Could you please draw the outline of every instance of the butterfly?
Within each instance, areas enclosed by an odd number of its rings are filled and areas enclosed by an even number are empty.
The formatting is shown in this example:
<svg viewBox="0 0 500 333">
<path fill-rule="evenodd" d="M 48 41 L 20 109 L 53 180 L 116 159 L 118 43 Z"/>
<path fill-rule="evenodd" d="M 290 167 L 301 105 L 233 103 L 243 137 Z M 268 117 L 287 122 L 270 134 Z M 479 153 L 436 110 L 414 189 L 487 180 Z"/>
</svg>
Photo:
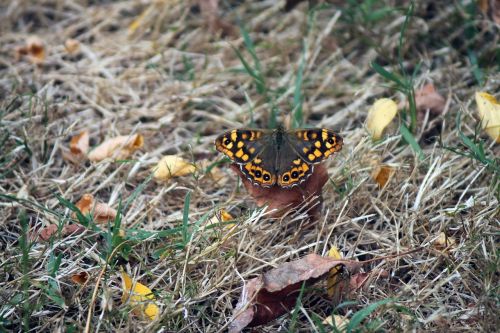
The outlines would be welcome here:
<svg viewBox="0 0 500 333">
<path fill-rule="evenodd" d="M 244 128 L 231 130 L 218 136 L 215 141 L 216 149 L 230 158 L 234 163 L 238 164 L 242 173 L 255 185 L 266 187 L 277 185 L 284 188 L 293 187 L 303 182 L 313 173 L 314 165 L 321 162 L 334 153 L 341 150 L 343 143 L 342 137 L 329 129 L 322 128 L 300 129 L 286 130 L 280 126 L 274 130 L 248 129 Z"/>
</svg>

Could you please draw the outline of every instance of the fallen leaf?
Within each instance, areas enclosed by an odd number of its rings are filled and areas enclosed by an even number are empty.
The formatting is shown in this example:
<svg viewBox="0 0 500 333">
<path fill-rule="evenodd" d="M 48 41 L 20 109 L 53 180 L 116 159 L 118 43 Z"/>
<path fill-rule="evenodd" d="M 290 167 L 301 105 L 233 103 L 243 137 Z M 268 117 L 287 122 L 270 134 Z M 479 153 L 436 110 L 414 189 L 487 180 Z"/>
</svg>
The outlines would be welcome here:
<svg viewBox="0 0 500 333">
<path fill-rule="evenodd" d="M 375 279 L 380 277 L 384 278 L 388 278 L 389 274 L 386 270 L 382 269 L 376 269 L 369 272 L 360 272 L 352 275 L 349 281 L 349 292 L 352 292 L 358 290 L 367 286 Z"/>
<path fill-rule="evenodd" d="M 16 48 L 16 60 L 20 60 L 23 56 L 27 56 L 28 60 L 32 62 L 33 64 L 37 65 L 41 65 L 44 61 L 46 56 L 45 51 L 45 47 L 43 41 L 38 37 L 35 36 L 28 38 L 25 45 L 20 47 Z"/>
<path fill-rule="evenodd" d="M 434 242 L 433 244 L 435 248 L 442 250 L 443 249 L 447 249 L 452 248 L 455 246 L 456 242 L 454 238 L 453 237 L 449 237 L 443 232 L 441 232 L 438 237 Z"/>
<path fill-rule="evenodd" d="M 253 185 L 241 171 L 238 165 L 232 163 L 231 168 L 241 179 L 248 192 L 253 198 L 259 207 L 267 206 L 267 211 L 276 217 L 282 216 L 291 210 L 303 204 L 307 201 L 307 211 L 310 217 L 314 219 L 321 210 L 322 192 L 322 188 L 329 179 L 327 169 L 321 164 L 315 165 L 312 175 L 304 182 L 296 186 L 289 188 L 283 188 L 276 185 L 267 188 L 261 186 Z"/>
<path fill-rule="evenodd" d="M 86 155 L 88 151 L 89 147 L 89 131 L 85 130 L 71 138 L 70 145 L 70 150 L 72 154 L 79 156 Z"/>
<path fill-rule="evenodd" d="M 329 326 L 334 327 L 340 332 L 344 331 L 349 322 L 349 321 L 346 317 L 339 315 L 330 315 L 324 319 L 322 323 Z"/>
<path fill-rule="evenodd" d="M 422 88 L 415 92 L 415 101 L 417 110 L 419 113 L 419 117 L 423 119 L 423 117 L 427 111 L 434 115 L 438 115 L 442 113 L 446 104 L 445 98 L 437 92 L 433 84 L 429 83 L 422 87 Z"/>
<path fill-rule="evenodd" d="M 70 235 L 78 234 L 83 233 L 86 229 L 84 226 L 76 224 L 71 224 L 64 226 L 61 230 L 61 236 L 64 237 Z M 39 234 L 39 238 L 43 241 L 47 241 L 58 232 L 59 227 L 54 224 L 52 224 L 48 226 L 41 229 L 38 234 Z M 33 239 L 37 237 L 32 237 Z"/>
<path fill-rule="evenodd" d="M 386 98 L 383 98 L 376 101 L 370 109 L 369 109 L 366 122 L 368 131 L 374 140 L 380 139 L 384 130 L 387 126 L 393 119 L 397 113 L 398 109 L 396 103 L 390 99 Z"/>
<path fill-rule="evenodd" d="M 117 215 L 117 211 L 106 204 L 100 202 L 96 202 L 92 194 L 84 194 L 82 197 L 75 205 L 81 212 L 83 215 L 92 214 L 93 218 L 95 222 L 101 224 L 115 221 Z M 76 214 L 73 213 L 73 218 L 76 218 Z"/>
<path fill-rule="evenodd" d="M 80 43 L 78 40 L 74 39 L 67 39 L 65 42 L 64 46 L 66 51 L 70 54 L 75 54 L 79 52 L 80 48 Z"/>
<path fill-rule="evenodd" d="M 134 134 L 129 136 L 120 136 L 109 139 L 105 141 L 91 151 L 88 155 L 89 160 L 95 162 L 103 160 L 107 158 L 111 157 L 115 159 L 123 159 L 128 157 L 135 151 L 143 146 L 144 142 L 143 136 L 139 134 Z"/>
<path fill-rule="evenodd" d="M 395 173 L 395 169 L 392 167 L 387 165 L 381 164 L 382 165 L 377 165 L 372 172 L 371 177 L 376 181 L 379 186 L 379 188 L 383 188 L 386 184 L 390 178 Z"/>
<path fill-rule="evenodd" d="M 132 306 L 134 314 L 140 317 L 147 318 L 151 320 L 155 320 L 159 315 L 159 307 L 155 303 L 156 300 L 151 290 L 146 286 L 138 282 L 134 282 L 121 268 L 122 286 L 123 291 L 122 300 L 122 304 L 128 302 Z"/>
<path fill-rule="evenodd" d="M 328 278 L 327 281 L 327 292 L 330 297 L 333 297 L 337 283 L 338 279 L 339 268 L 333 267 L 329 272 Z M 342 259 L 342 255 L 341 254 L 338 250 L 336 246 L 332 246 L 328 253 L 328 257 L 332 258 L 333 259 Z"/>
<path fill-rule="evenodd" d="M 90 276 L 87 272 L 83 271 L 76 274 L 71 275 L 71 279 L 74 283 L 78 284 L 83 285 L 87 282 Z"/>
<path fill-rule="evenodd" d="M 239 332 L 245 328 L 264 324 L 288 312 L 294 307 L 303 283 L 307 285 L 311 285 L 320 279 L 326 276 L 329 270 L 339 265 L 343 265 L 351 271 L 359 270 L 360 264 L 357 262 L 346 260 L 338 260 L 313 254 L 309 254 L 301 259 L 285 263 L 257 277 L 246 282 L 243 289 L 239 300 L 236 306 L 232 320 L 229 326 L 229 332 L 233 333 Z"/>
<path fill-rule="evenodd" d="M 500 105 L 494 96 L 484 92 L 476 92 L 475 97 L 478 108 L 478 111 L 481 122 L 482 127 L 491 138 L 497 142 L 495 143 L 500 143 Z"/>
<path fill-rule="evenodd" d="M 179 177 L 191 174 L 196 171 L 196 167 L 181 157 L 176 155 L 167 155 L 163 157 L 153 169 L 153 175 L 155 179 L 159 180 L 164 181 L 168 180 L 173 177 Z"/>
<path fill-rule="evenodd" d="M 209 219 L 207 221 L 205 224 L 204 229 L 206 229 L 209 227 L 221 224 L 223 224 L 223 228 L 228 229 L 230 229 L 236 224 L 232 223 L 226 224 L 223 222 L 227 222 L 235 219 L 234 218 L 234 217 L 224 209 L 221 209 L 220 211 L 215 214 Z"/>
</svg>

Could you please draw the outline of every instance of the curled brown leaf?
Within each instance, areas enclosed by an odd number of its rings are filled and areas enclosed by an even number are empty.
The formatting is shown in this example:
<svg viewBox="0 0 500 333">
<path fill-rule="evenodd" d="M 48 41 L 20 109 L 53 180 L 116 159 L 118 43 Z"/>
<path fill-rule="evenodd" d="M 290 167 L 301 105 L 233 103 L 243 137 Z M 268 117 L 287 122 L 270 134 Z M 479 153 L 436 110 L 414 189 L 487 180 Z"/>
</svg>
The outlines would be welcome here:
<svg viewBox="0 0 500 333">
<path fill-rule="evenodd" d="M 346 260 L 338 260 L 313 254 L 309 254 L 301 259 L 285 263 L 276 268 L 269 271 L 256 278 L 250 280 L 246 282 L 235 310 L 232 321 L 229 327 L 229 332 L 233 333 L 240 332 L 243 328 L 260 325 L 268 322 L 286 313 L 292 309 L 295 304 L 303 283 L 310 285 L 322 278 L 326 276 L 329 270 L 337 266 L 341 265 L 347 268 L 351 271 L 358 271 L 361 265 L 357 262 Z"/>
<path fill-rule="evenodd" d="M 22 57 L 26 56 L 30 62 L 36 65 L 41 65 L 45 60 L 46 55 L 45 46 L 43 42 L 39 37 L 34 36 L 29 38 L 28 38 L 25 45 L 20 47 L 16 48 L 16 60 L 20 60 Z"/>
<path fill-rule="evenodd" d="M 446 102 L 445 98 L 437 92 L 435 86 L 431 83 L 429 83 L 422 87 L 422 88 L 415 92 L 415 100 L 417 111 L 419 112 L 419 116 L 422 120 L 428 109 L 433 117 L 441 114 L 445 108 Z"/>
<path fill-rule="evenodd" d="M 57 234 L 58 230 L 59 229 L 57 225 L 53 224 L 43 228 L 39 231 L 39 237 L 42 241 L 46 241 L 50 240 L 51 237 Z M 83 233 L 86 229 L 84 226 L 76 224 L 71 224 L 64 226 L 61 231 L 61 236 L 65 237 L 66 236 L 74 234 L 78 234 Z"/>
<path fill-rule="evenodd" d="M 83 285 L 87 282 L 90 276 L 87 272 L 83 271 L 72 275 L 71 274 L 71 279 L 74 283 L 78 284 Z"/>
<path fill-rule="evenodd" d="M 117 211 L 106 204 L 100 202 L 96 202 L 94 198 L 91 194 L 84 194 L 82 197 L 75 205 L 81 212 L 83 214 L 92 214 L 95 222 L 100 223 L 105 223 L 112 222 L 116 219 Z M 77 217 L 74 213 L 73 218 Z"/>
</svg>

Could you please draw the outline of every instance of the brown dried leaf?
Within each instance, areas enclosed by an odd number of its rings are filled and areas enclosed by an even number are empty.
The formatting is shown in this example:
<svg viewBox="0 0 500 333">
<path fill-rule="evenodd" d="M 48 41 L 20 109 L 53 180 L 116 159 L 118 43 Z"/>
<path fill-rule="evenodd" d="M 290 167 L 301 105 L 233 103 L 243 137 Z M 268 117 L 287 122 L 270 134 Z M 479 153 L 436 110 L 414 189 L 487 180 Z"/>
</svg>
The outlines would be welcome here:
<svg viewBox="0 0 500 333">
<path fill-rule="evenodd" d="M 375 167 L 371 175 L 374 180 L 376 181 L 379 186 L 379 188 L 383 188 L 395 172 L 395 170 L 393 167 L 386 165 L 382 164 Z"/>
<path fill-rule="evenodd" d="M 70 54 L 75 54 L 79 52 L 80 48 L 80 43 L 78 40 L 74 39 L 67 39 L 64 44 L 66 51 Z"/>
<path fill-rule="evenodd" d="M 100 161 L 105 159 L 111 157 L 115 159 L 123 159 L 128 157 L 135 151 L 143 146 L 144 142 L 143 136 L 139 134 L 136 134 L 128 136 L 120 136 L 109 139 L 105 141 L 98 146 L 89 153 L 88 156 L 89 159 L 94 162 Z"/>
<path fill-rule="evenodd" d="M 89 147 L 89 131 L 85 130 L 83 131 L 77 135 L 71 138 L 70 145 L 70 149 L 71 153 L 78 156 L 85 155 L 87 154 Z"/>
<path fill-rule="evenodd" d="M 46 56 L 45 51 L 45 47 L 43 41 L 38 37 L 34 36 L 27 39 L 25 46 L 23 46 L 16 48 L 16 60 L 20 60 L 23 56 L 27 57 L 29 61 L 36 65 L 41 65 L 44 61 Z"/>
<path fill-rule="evenodd" d="M 52 236 L 56 234 L 58 230 L 58 226 L 54 224 L 52 224 L 48 226 L 43 228 L 39 231 L 39 238 L 43 241 L 48 241 Z M 69 235 L 82 233 L 87 229 L 81 225 L 75 224 L 71 224 L 63 227 L 61 231 L 61 236 L 64 237 Z"/>
<path fill-rule="evenodd" d="M 93 215 L 93 218 L 96 223 L 105 223 L 112 222 L 116 219 L 117 211 L 106 204 L 98 202 L 95 202 L 94 197 L 90 194 L 84 194 L 82 197 L 75 205 L 81 212 L 81 213 L 85 215 L 89 213 Z M 73 214 L 73 218 L 76 218 L 76 214 Z"/>
<path fill-rule="evenodd" d="M 84 285 L 88 280 L 90 276 L 87 272 L 83 271 L 76 274 L 74 274 L 71 276 L 71 280 L 75 283 L 77 284 Z"/>
<path fill-rule="evenodd" d="M 286 313 L 292 309 L 296 302 L 297 297 L 304 282 L 308 285 L 313 284 L 321 278 L 326 276 L 330 269 L 334 268 L 335 266 L 342 265 L 353 271 L 357 271 L 361 265 L 357 262 L 346 260 L 338 260 L 313 254 L 310 254 L 300 259 L 295 261 L 285 263 L 276 268 L 271 270 L 256 278 L 249 280 L 245 285 L 235 310 L 231 324 L 229 326 L 229 332 L 235 333 L 240 331 L 247 326 L 251 327 L 266 323 Z"/>
<path fill-rule="evenodd" d="M 314 198 L 307 203 L 312 208 L 307 211 L 311 217 L 315 217 L 321 209 L 321 200 L 322 188 L 328 180 L 328 174 L 326 168 L 321 164 L 316 165 L 312 174 L 307 180 L 297 186 L 289 188 L 282 188 L 277 185 L 267 188 L 252 184 L 241 171 L 238 165 L 234 164 L 230 167 L 241 179 L 248 192 L 253 198 L 259 207 L 267 206 L 267 210 L 275 216 L 282 216 L 290 210 L 304 203 L 308 198 Z"/>
<path fill-rule="evenodd" d="M 367 286 L 375 279 L 380 277 L 384 278 L 388 278 L 389 274 L 386 270 L 382 269 L 376 269 L 369 272 L 363 272 L 357 273 L 351 276 L 349 283 L 349 291 L 351 292 L 363 288 Z"/>
<path fill-rule="evenodd" d="M 437 92 L 433 84 L 429 83 L 424 86 L 419 90 L 415 92 L 415 101 L 417 110 L 421 116 L 422 119 L 428 109 L 432 115 L 436 116 L 442 113 L 446 104 L 445 98 Z"/>
</svg>

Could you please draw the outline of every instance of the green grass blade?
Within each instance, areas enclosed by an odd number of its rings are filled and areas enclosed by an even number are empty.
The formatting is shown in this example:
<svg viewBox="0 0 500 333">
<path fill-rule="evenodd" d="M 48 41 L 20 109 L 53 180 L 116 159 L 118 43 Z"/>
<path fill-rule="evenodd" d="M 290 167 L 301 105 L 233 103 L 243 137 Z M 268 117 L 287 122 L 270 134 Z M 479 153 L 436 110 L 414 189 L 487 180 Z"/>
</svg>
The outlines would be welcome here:
<svg viewBox="0 0 500 333">
<path fill-rule="evenodd" d="M 189 235 L 189 211 L 191 196 L 191 192 L 189 191 L 185 196 L 183 212 L 182 229 L 183 245 L 186 246 L 190 238 Z"/>
<path fill-rule="evenodd" d="M 379 74 L 386 79 L 395 83 L 399 86 L 404 87 L 406 87 L 406 85 L 397 75 L 386 70 L 381 66 L 378 64 L 372 61 L 371 65 L 374 70 Z"/>
<path fill-rule="evenodd" d="M 403 124 L 401 124 L 400 128 L 400 132 L 405 141 L 409 144 L 412 149 L 417 155 L 421 161 L 425 159 L 425 155 L 422 150 L 415 138 L 408 128 Z"/>
<path fill-rule="evenodd" d="M 386 299 L 379 301 L 369 305 L 365 308 L 355 313 L 350 320 L 349 323 L 346 328 L 346 332 L 350 333 L 351 332 L 358 328 L 362 321 L 378 308 L 383 305 L 394 302 L 394 300 L 392 299 Z"/>
</svg>

